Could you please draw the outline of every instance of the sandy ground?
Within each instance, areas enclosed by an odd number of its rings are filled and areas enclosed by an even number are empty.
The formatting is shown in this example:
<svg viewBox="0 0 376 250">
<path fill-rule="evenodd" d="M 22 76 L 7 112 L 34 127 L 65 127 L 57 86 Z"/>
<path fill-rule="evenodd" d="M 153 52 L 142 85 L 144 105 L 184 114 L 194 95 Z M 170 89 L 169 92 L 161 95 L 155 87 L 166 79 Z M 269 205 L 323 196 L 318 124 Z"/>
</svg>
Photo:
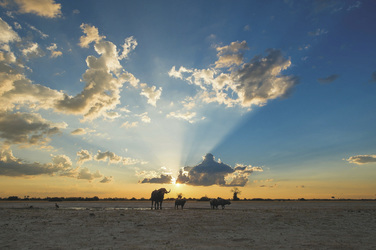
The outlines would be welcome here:
<svg viewBox="0 0 376 250">
<path fill-rule="evenodd" d="M 164 209 L 156 211 L 149 208 L 149 202 L 99 202 L 75 203 L 61 202 L 59 210 L 54 208 L 54 203 L 46 202 L 27 203 L 23 202 L 0 202 L 0 249 L 190 249 L 336 249 L 376 249 L 376 202 L 235 202 L 225 209 L 211 210 L 207 202 L 188 202 L 184 210 L 175 210 L 171 202 L 164 203 Z"/>
</svg>

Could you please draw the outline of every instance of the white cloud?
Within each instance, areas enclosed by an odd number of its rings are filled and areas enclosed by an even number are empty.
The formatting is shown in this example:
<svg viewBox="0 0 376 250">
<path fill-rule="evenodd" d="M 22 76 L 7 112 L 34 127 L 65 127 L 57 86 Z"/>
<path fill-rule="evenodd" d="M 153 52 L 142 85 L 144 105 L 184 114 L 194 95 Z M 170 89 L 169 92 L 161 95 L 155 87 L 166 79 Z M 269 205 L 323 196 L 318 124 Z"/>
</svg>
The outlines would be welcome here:
<svg viewBox="0 0 376 250">
<path fill-rule="evenodd" d="M 168 118 L 173 117 L 173 118 L 182 119 L 188 121 L 189 123 L 193 123 L 196 122 L 192 119 L 196 117 L 196 112 L 192 112 L 188 111 L 184 113 L 175 112 L 171 112 L 165 116 Z"/>
<path fill-rule="evenodd" d="M 291 90 L 298 82 L 297 78 L 293 76 L 287 76 L 280 74 L 285 70 L 291 66 L 291 60 L 283 57 L 279 50 L 271 49 L 267 50 L 268 54 L 264 57 L 260 56 L 256 56 L 248 63 L 243 63 L 243 53 L 248 47 L 245 41 L 241 42 L 234 42 L 227 46 L 217 48 L 219 60 L 216 63 L 216 68 L 185 70 L 176 70 L 174 65 L 169 72 L 169 76 L 186 80 L 188 83 L 197 85 L 201 89 L 196 92 L 195 100 L 199 100 L 205 103 L 217 103 L 222 104 L 228 107 L 233 107 L 237 106 L 249 108 L 253 105 L 261 106 L 266 104 L 269 100 L 287 96 Z M 229 68 L 227 73 L 221 71 L 221 67 Z M 173 112 L 170 116 L 174 116 Z"/>
<path fill-rule="evenodd" d="M 18 4 L 19 8 L 19 12 L 22 13 L 30 13 L 35 14 L 39 16 L 50 18 L 55 18 L 61 16 L 61 4 L 57 3 L 56 4 L 54 0 L 13 0 Z"/>
<path fill-rule="evenodd" d="M 93 158 L 90 152 L 87 150 L 86 150 L 83 149 L 78 152 L 77 153 L 78 159 L 77 163 L 81 165 L 82 164 L 87 161 L 91 161 Z"/>
<path fill-rule="evenodd" d="M 84 23 L 80 26 L 81 28 L 85 34 L 85 35 L 80 37 L 80 42 L 79 44 L 81 47 L 88 48 L 90 43 L 94 42 L 98 42 L 106 37 L 104 36 L 99 36 L 99 33 L 97 28 L 88 24 L 84 24 Z"/>
<path fill-rule="evenodd" d="M 162 88 L 160 87 L 159 86 L 158 90 L 156 86 L 152 86 L 150 87 L 143 83 L 142 85 L 141 83 L 142 92 L 139 94 L 145 96 L 148 100 L 147 102 L 152 105 L 155 106 L 156 106 L 156 103 L 160 98 L 162 92 Z"/>
<path fill-rule="evenodd" d="M 99 149 L 97 155 L 95 155 L 94 159 L 98 161 L 107 161 L 107 160 L 111 163 L 118 163 L 122 161 L 122 157 L 115 154 L 115 153 L 108 151 L 102 153 Z"/>
<path fill-rule="evenodd" d="M 0 18 L 0 44 L 6 44 L 11 42 L 20 41 L 20 38 L 17 33 L 13 30 L 11 26 L 10 26 L 4 21 Z"/>
<path fill-rule="evenodd" d="M 269 100 L 287 96 L 292 87 L 298 83 L 297 77 L 281 75 L 281 72 L 291 66 L 291 61 L 283 57 L 281 51 L 272 49 L 268 51 L 268 56 L 262 58 L 256 57 L 249 63 L 244 64 L 242 68 L 233 73 L 232 77 L 237 84 L 236 88 L 236 92 L 238 95 L 242 106 L 249 107 L 253 105 L 263 106 Z"/>
<path fill-rule="evenodd" d="M 87 131 L 83 128 L 79 128 L 74 130 L 70 133 L 73 135 L 82 135 L 87 133 Z"/>
<path fill-rule="evenodd" d="M 27 24 L 28 27 L 39 34 L 40 35 L 42 39 L 44 39 L 48 37 L 48 35 L 43 33 L 42 31 L 36 28 L 36 27 L 29 24 Z"/>
<path fill-rule="evenodd" d="M 105 36 L 100 36 L 96 27 L 85 24 L 81 24 L 81 28 L 86 35 L 80 38 L 80 46 L 84 47 L 88 47 L 90 43 L 94 42 L 94 49 L 100 55 L 99 59 L 93 56 L 88 56 L 86 60 L 88 68 L 83 75 L 83 81 L 87 83 L 83 91 L 75 96 L 64 95 L 64 99 L 60 100 L 56 108 L 60 111 L 75 114 L 82 114 L 85 120 L 92 120 L 102 115 L 109 117 L 112 111 L 120 102 L 120 92 L 122 87 L 125 82 L 129 82 L 134 87 L 138 87 L 139 80 L 130 73 L 125 71 L 121 65 L 119 60 L 127 56 L 130 50 L 134 49 L 137 44 L 136 40 L 132 37 L 126 39 L 126 44 L 122 47 L 127 51 L 123 51 L 122 56 L 118 56 L 117 46 L 111 42 L 104 40 Z M 160 99 L 162 88 L 158 88 L 154 86 L 149 87 L 146 83 L 141 84 L 141 95 L 148 97 L 148 103 L 155 106 L 158 99 Z"/>
<path fill-rule="evenodd" d="M 218 60 L 215 62 L 216 68 L 228 68 L 234 65 L 240 66 L 243 62 L 243 51 L 248 49 L 248 45 L 247 45 L 246 41 L 239 42 L 237 41 L 235 42 L 230 43 L 232 44 L 225 46 L 215 48 L 218 52 L 217 57 L 218 55 Z"/>
<path fill-rule="evenodd" d="M 172 77 L 180 79 L 183 79 L 183 73 L 190 73 L 193 71 L 185 68 L 186 67 L 181 66 L 177 72 L 174 65 L 168 73 L 169 76 Z"/>
<path fill-rule="evenodd" d="M 22 48 L 22 53 L 27 59 L 30 58 L 40 57 L 44 56 L 44 52 L 43 51 L 39 46 L 37 43 L 29 43 L 23 50 Z"/>
<path fill-rule="evenodd" d="M 347 161 L 354 164 L 361 165 L 365 164 L 372 163 L 376 162 L 376 155 L 355 155 L 357 156 L 352 156 L 345 160 Z"/>
<path fill-rule="evenodd" d="M 148 116 L 148 112 L 144 112 L 144 113 L 137 115 L 135 115 L 140 117 L 142 122 L 145 123 L 149 123 L 151 122 L 151 118 Z"/>
<path fill-rule="evenodd" d="M 138 126 L 138 122 L 129 122 L 127 121 L 120 126 L 127 129 L 132 128 L 133 128 Z"/>
<path fill-rule="evenodd" d="M 135 49 L 138 44 L 136 40 L 133 36 L 126 38 L 124 43 L 122 47 L 123 47 L 123 51 L 119 58 L 120 60 L 126 58 L 128 58 L 128 54 L 133 50 Z"/>
<path fill-rule="evenodd" d="M 54 43 L 52 43 L 51 46 L 47 47 L 47 50 L 50 50 L 51 54 L 51 58 L 55 58 L 61 56 L 62 56 L 62 52 L 57 50 L 57 45 Z"/>
</svg>

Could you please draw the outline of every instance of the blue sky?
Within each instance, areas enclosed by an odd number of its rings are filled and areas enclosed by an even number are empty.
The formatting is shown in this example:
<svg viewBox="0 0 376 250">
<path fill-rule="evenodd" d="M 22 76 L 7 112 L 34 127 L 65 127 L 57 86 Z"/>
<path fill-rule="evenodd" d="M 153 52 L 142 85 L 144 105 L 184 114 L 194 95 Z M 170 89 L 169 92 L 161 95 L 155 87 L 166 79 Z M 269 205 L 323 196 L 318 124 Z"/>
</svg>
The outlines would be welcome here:
<svg viewBox="0 0 376 250">
<path fill-rule="evenodd" d="M 376 3 L 372 1 L 58 1 L 9 0 L 0 2 L 0 74 L 0 135 L 1 155 L 0 162 L 1 196 L 17 195 L 46 196 L 90 196 L 147 197 L 154 188 L 165 186 L 188 197 L 231 195 L 230 188 L 239 187 L 246 198 L 328 198 L 333 196 L 343 198 L 375 198 L 376 150 L 375 110 L 376 72 L 376 34 L 374 30 Z"/>
</svg>

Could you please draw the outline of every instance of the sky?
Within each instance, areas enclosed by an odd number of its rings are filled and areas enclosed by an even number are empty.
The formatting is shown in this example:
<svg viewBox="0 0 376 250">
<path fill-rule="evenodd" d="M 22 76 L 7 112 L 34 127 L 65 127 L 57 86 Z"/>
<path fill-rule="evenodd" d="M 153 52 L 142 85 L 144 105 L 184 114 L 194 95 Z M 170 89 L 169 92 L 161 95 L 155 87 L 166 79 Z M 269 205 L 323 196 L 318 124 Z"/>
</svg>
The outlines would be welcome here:
<svg viewBox="0 0 376 250">
<path fill-rule="evenodd" d="M 376 62 L 375 1 L 293 1 L 225 1 L 221 0 L 193 1 L 113 1 L 0 0 L 0 197 L 16 196 L 45 197 L 124 197 L 149 198 L 152 190 L 164 187 L 171 191 L 166 197 L 174 198 L 181 193 L 186 197 L 231 197 L 233 188 L 240 189 L 239 198 L 376 198 Z"/>
</svg>

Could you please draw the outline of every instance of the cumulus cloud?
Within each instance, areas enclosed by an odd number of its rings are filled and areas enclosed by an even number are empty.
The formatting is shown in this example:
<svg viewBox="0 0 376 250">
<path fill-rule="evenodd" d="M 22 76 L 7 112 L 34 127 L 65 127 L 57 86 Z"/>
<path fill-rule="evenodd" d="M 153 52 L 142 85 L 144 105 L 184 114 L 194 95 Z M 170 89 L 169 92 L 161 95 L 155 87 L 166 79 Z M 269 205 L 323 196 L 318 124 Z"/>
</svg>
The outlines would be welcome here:
<svg viewBox="0 0 376 250">
<path fill-rule="evenodd" d="M 156 103 L 160 98 L 162 92 L 162 88 L 160 87 L 159 86 L 158 90 L 156 86 L 152 86 L 150 87 L 146 85 L 148 84 L 141 84 L 142 92 L 141 91 L 140 95 L 147 97 L 148 101 L 146 102 L 154 106 L 156 106 Z"/>
<path fill-rule="evenodd" d="M 42 118 L 39 114 L 29 113 L 0 113 L 0 138 L 4 139 L 7 144 L 23 144 L 27 146 L 30 145 L 40 145 L 45 144 L 49 141 L 51 136 L 60 133 L 61 125 L 52 123 Z"/>
<path fill-rule="evenodd" d="M 50 44 L 52 45 L 46 48 L 51 52 L 50 58 L 51 56 L 51 58 L 55 58 L 61 56 L 62 56 L 62 52 L 57 50 L 57 46 L 54 42 L 53 44 Z"/>
<path fill-rule="evenodd" d="M 51 18 L 55 18 L 61 16 L 61 4 L 57 3 L 53 0 L 14 0 L 14 2 L 18 5 L 20 14 L 21 13 L 28 13 L 35 14 L 42 17 Z"/>
<path fill-rule="evenodd" d="M 82 164 L 87 161 L 91 161 L 93 158 L 90 152 L 87 150 L 82 149 L 81 151 L 77 152 L 78 159 L 77 162 L 78 164 Z"/>
<path fill-rule="evenodd" d="M 99 161 L 107 161 L 110 163 L 115 164 L 120 163 L 123 165 L 134 165 L 140 163 L 144 163 L 139 160 L 128 157 L 124 157 L 117 155 L 114 153 L 109 151 L 103 152 L 102 153 L 99 149 L 97 153 L 94 157 L 94 160 Z"/>
<path fill-rule="evenodd" d="M 345 160 L 347 161 L 354 164 L 361 165 L 365 164 L 372 163 L 376 162 L 376 155 L 355 155 L 357 156 L 352 156 Z"/>
<path fill-rule="evenodd" d="M 74 130 L 70 133 L 73 135 L 82 135 L 87 133 L 87 131 L 86 130 L 82 128 L 79 128 Z"/>
<path fill-rule="evenodd" d="M 44 56 L 44 52 L 43 51 L 39 46 L 37 43 L 29 43 L 23 50 L 22 48 L 22 53 L 27 59 L 30 58 L 40 57 Z"/>
<path fill-rule="evenodd" d="M 111 163 L 118 163 L 122 161 L 122 157 L 117 155 L 114 153 L 109 151 L 103 152 L 102 153 L 99 149 L 97 155 L 95 155 L 94 159 L 98 161 L 107 161 L 107 160 Z"/>
<path fill-rule="evenodd" d="M 275 99 L 279 97 L 286 97 L 290 92 L 291 88 L 297 84 L 298 82 L 297 78 L 293 76 L 289 76 L 281 75 L 281 72 L 291 66 L 291 61 L 283 57 L 281 51 L 273 49 L 268 50 L 268 55 L 262 58 L 258 57 L 253 58 L 250 63 L 244 64 L 242 68 L 234 73 L 233 77 L 238 83 L 236 87 L 238 95 L 242 105 L 248 107 L 252 105 L 264 105 L 268 100 Z"/>
<path fill-rule="evenodd" d="M 29 24 L 27 24 L 28 27 L 40 35 L 42 39 L 44 39 L 48 37 L 48 35 L 44 33 L 40 30 L 36 28 L 36 27 Z"/>
<path fill-rule="evenodd" d="M 208 153 L 204 158 L 201 163 L 193 167 L 186 167 L 182 170 L 180 170 L 176 183 L 184 183 L 189 185 L 204 186 L 216 185 L 225 186 L 244 186 L 247 184 L 249 176 L 255 171 L 262 171 L 262 168 L 249 166 L 237 165 L 234 169 L 228 165 L 221 162 L 215 161 L 213 154 Z"/>
<path fill-rule="evenodd" d="M 196 117 L 196 112 L 192 112 L 188 111 L 184 113 L 176 112 L 171 112 L 165 116 L 168 118 L 172 117 L 175 118 L 185 120 L 189 122 L 190 123 L 194 123 L 195 121 L 196 120 L 192 119 Z"/>
<path fill-rule="evenodd" d="M 112 181 L 112 176 L 108 176 L 110 177 L 105 177 L 99 182 L 102 183 L 108 183 Z"/>
<path fill-rule="evenodd" d="M 82 23 L 80 27 L 85 34 L 86 35 L 81 36 L 79 45 L 84 48 L 88 48 L 90 43 L 94 42 L 98 42 L 103 39 L 107 37 L 103 36 L 100 36 L 99 33 L 98 29 L 94 26 L 90 26 L 92 25 Z"/>
<path fill-rule="evenodd" d="M 123 49 L 123 51 L 119 58 L 120 59 L 128 58 L 128 54 L 133 50 L 135 49 L 138 44 L 136 40 L 133 36 L 126 38 L 124 43 L 122 47 Z"/>
<path fill-rule="evenodd" d="M 125 71 L 121 65 L 119 60 L 127 57 L 130 51 L 136 47 L 137 43 L 133 37 L 126 39 L 122 54 L 119 57 L 119 52 L 116 45 L 109 41 L 104 40 L 106 36 L 100 36 L 97 28 L 87 24 L 82 24 L 81 27 L 85 35 L 80 38 L 80 46 L 87 47 L 93 42 L 95 50 L 101 57 L 87 56 L 86 63 L 88 68 L 84 74 L 82 79 L 86 84 L 85 89 L 75 96 L 64 95 L 64 99 L 60 100 L 56 108 L 59 110 L 67 113 L 80 114 L 84 114 L 84 120 L 91 120 L 103 115 L 107 117 L 111 112 L 120 102 L 120 92 L 122 87 L 125 82 L 129 82 L 134 87 L 138 87 L 139 80 L 130 73 Z M 141 92 L 140 94 L 148 98 L 148 103 L 155 106 L 158 99 L 160 99 L 162 89 L 155 86 L 150 87 L 144 83 L 139 86 L 141 86 Z"/>
<path fill-rule="evenodd" d="M 16 63 L 17 59 L 14 54 L 10 49 L 10 43 L 15 42 L 20 40 L 19 36 L 11 28 L 7 23 L 0 19 L 0 45 L 2 45 L 0 48 L 0 82 L 2 83 L 0 86 L 0 112 L 11 111 L 17 104 L 22 105 L 26 105 L 30 108 L 35 109 L 46 109 L 53 108 L 57 101 L 63 98 L 63 93 L 38 84 L 34 84 L 24 75 L 18 72 L 20 67 L 22 71 L 23 65 Z M 29 43 L 24 47 L 20 48 L 20 52 L 27 58 L 35 56 L 41 56 L 43 53 L 37 43 Z"/>
<path fill-rule="evenodd" d="M 43 164 L 38 162 L 30 163 L 24 162 L 20 159 L 14 156 L 12 150 L 8 147 L 4 147 L 0 149 L 0 175 L 7 176 L 14 176 L 12 177 L 21 176 L 30 176 L 47 175 L 51 175 L 58 174 L 62 176 L 73 176 L 75 171 L 72 167 L 72 163 L 69 157 L 64 155 L 60 155 L 54 156 L 51 163 Z"/>
<path fill-rule="evenodd" d="M 127 121 L 125 122 L 120 126 L 127 129 L 136 127 L 138 126 L 138 122 L 129 122 Z"/>
<path fill-rule="evenodd" d="M 180 79 L 183 79 L 183 73 L 191 73 L 192 71 L 193 70 L 186 69 L 186 68 L 182 66 L 181 66 L 178 71 L 177 69 L 176 71 L 175 67 L 174 65 L 168 73 L 169 76 L 172 77 Z"/>
<path fill-rule="evenodd" d="M 9 111 L 13 109 L 16 104 L 26 105 L 30 108 L 36 109 L 48 109 L 54 107 L 63 96 L 63 93 L 38 84 L 34 84 L 29 80 L 22 74 L 15 73 L 11 72 L 9 74 L 6 68 L 3 72 L 0 71 L 0 80 L 3 84 L 0 87 L 0 111 Z"/>
<path fill-rule="evenodd" d="M 103 177 L 103 176 L 98 170 L 94 173 L 90 172 L 90 170 L 86 167 L 80 170 L 77 177 L 78 179 L 82 179 L 86 180 L 91 181 L 95 179 Z"/>
<path fill-rule="evenodd" d="M 195 96 L 191 98 L 194 102 L 223 104 L 228 107 L 241 106 L 239 107 L 249 108 L 253 105 L 261 106 L 266 104 L 269 100 L 286 97 L 289 95 L 292 89 L 299 82 L 296 77 L 289 75 L 283 75 L 282 72 L 291 66 L 291 60 L 283 56 L 281 51 L 274 49 L 269 49 L 266 56 L 255 56 L 246 64 L 243 59 L 243 52 L 249 48 L 245 40 L 241 42 L 234 42 L 229 45 L 216 48 L 218 59 L 214 64 L 214 68 L 200 69 L 188 69 L 181 66 L 177 71 L 174 65 L 168 73 L 170 77 L 181 79 L 186 81 L 199 87 Z M 183 119 L 182 114 L 189 114 L 184 110 L 171 113 L 168 116 Z M 193 103 L 192 108 L 196 104 Z M 191 111 L 191 115 L 195 111 Z"/>
<path fill-rule="evenodd" d="M 321 78 L 318 79 L 318 81 L 319 83 L 324 84 L 328 84 L 333 82 L 340 76 L 336 74 L 334 74 L 327 77 Z"/>
<path fill-rule="evenodd" d="M 149 123 L 151 122 L 151 118 L 148 116 L 148 112 L 144 112 L 144 113 L 137 115 L 136 116 L 140 117 L 141 121 L 144 123 Z"/>
<path fill-rule="evenodd" d="M 0 44 L 6 44 L 11 42 L 20 41 L 20 38 L 17 33 L 13 30 L 11 26 L 9 26 L 5 21 L 4 22 L 0 16 Z"/>
<path fill-rule="evenodd" d="M 124 70 L 119 60 L 127 58 L 129 54 L 137 45 L 137 41 L 132 37 L 125 39 L 122 52 L 120 56 L 116 45 L 109 41 L 105 41 L 105 36 L 100 35 L 97 28 L 88 24 L 81 25 L 84 34 L 80 39 L 80 46 L 87 47 L 94 42 L 94 48 L 99 57 L 91 55 L 86 58 L 86 63 L 88 68 L 82 76 L 82 80 L 85 84 L 84 89 L 79 93 L 73 96 L 68 95 L 64 93 L 32 82 L 23 74 L 19 72 L 25 67 L 17 63 L 17 59 L 14 54 L 10 49 L 9 43 L 21 40 L 18 36 L 7 23 L 0 19 L 0 62 L 0 80 L 3 84 L 0 87 L 0 111 L 12 111 L 16 105 L 26 105 L 32 109 L 50 109 L 68 114 L 83 115 L 83 121 L 96 119 L 101 116 L 109 119 L 113 119 L 120 116 L 118 113 L 113 111 L 120 102 L 120 93 L 124 83 L 129 82 L 130 85 L 136 88 L 140 87 L 140 94 L 146 97 L 149 104 L 156 106 L 156 102 L 160 99 L 162 88 L 158 88 L 154 86 L 149 87 L 146 83 L 139 84 L 139 80 L 130 73 Z M 37 56 L 42 56 L 44 52 L 42 51 L 37 43 L 29 42 L 25 46 L 20 48 L 20 52 L 26 59 Z M 47 48 L 51 53 L 51 57 L 57 57 L 63 54 L 57 49 L 57 45 L 53 43 Z"/>
<path fill-rule="evenodd" d="M 229 45 L 215 48 L 218 52 L 217 57 L 218 55 L 218 59 L 215 63 L 215 67 L 218 68 L 228 68 L 234 65 L 241 65 L 243 62 L 243 51 L 249 48 L 248 47 L 246 41 L 239 42 L 237 41 L 238 42 L 233 42 Z"/>
<path fill-rule="evenodd" d="M 170 175 L 164 175 L 162 174 L 158 177 L 149 178 L 145 178 L 139 183 L 155 183 L 164 184 L 168 184 L 172 183 L 172 176 Z"/>
</svg>

